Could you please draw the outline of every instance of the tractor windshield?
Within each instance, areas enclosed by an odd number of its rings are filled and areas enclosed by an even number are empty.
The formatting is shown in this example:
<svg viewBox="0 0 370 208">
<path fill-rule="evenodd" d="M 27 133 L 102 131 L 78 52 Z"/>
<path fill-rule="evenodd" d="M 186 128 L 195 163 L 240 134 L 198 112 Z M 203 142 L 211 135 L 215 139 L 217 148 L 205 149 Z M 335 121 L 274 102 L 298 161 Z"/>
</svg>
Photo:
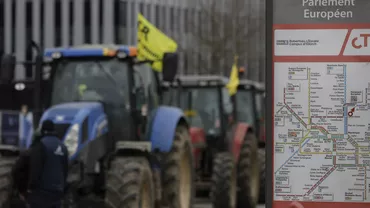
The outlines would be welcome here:
<svg viewBox="0 0 370 208">
<path fill-rule="evenodd" d="M 181 104 L 182 104 L 181 108 L 184 109 L 187 116 L 191 125 L 192 126 L 197 127 L 204 128 L 205 132 L 213 134 L 220 134 L 221 120 L 219 101 L 219 94 L 217 88 L 186 88 L 181 91 Z"/>
<path fill-rule="evenodd" d="M 248 90 L 239 90 L 236 95 L 237 117 L 238 121 L 241 122 L 247 123 L 252 126 L 255 125 L 255 119 L 254 102 L 253 95 L 252 91 Z"/>
<path fill-rule="evenodd" d="M 127 71 L 129 67 L 127 62 L 122 62 L 112 59 L 110 60 L 64 60 L 59 63 L 55 71 L 51 104 L 54 105 L 67 102 L 90 101 L 102 101 L 109 104 L 118 105 L 125 105 L 124 101 L 127 100 L 128 91 L 127 84 Z"/>
</svg>

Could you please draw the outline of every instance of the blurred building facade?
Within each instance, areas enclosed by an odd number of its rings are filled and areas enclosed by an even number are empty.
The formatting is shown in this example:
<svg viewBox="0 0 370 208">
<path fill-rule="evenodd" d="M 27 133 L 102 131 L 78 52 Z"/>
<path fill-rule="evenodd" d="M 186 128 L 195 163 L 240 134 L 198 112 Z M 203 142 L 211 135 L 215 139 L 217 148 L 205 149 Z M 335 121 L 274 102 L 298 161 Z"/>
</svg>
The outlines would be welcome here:
<svg viewBox="0 0 370 208">
<path fill-rule="evenodd" d="M 136 45 L 137 13 L 140 12 L 161 30 L 178 42 L 180 57 L 180 73 L 196 73 L 198 70 L 199 54 L 194 52 L 199 49 L 194 39 L 197 27 L 207 23 L 201 20 L 202 10 L 199 5 L 199 0 L 0 0 L 0 52 L 16 54 L 18 60 L 25 60 L 27 43 L 32 39 L 44 48 L 51 47 L 64 47 L 88 43 L 114 43 L 132 45 Z M 246 57 L 248 64 L 248 75 L 251 79 L 264 81 L 264 45 L 260 43 L 264 36 L 264 30 L 258 33 L 246 46 L 252 55 Z M 255 15 L 261 15 L 265 6 L 257 0 L 245 0 L 250 2 L 250 11 Z M 21 79 L 32 76 L 32 72 L 19 68 L 16 73 L 16 79 Z M 227 0 L 220 0 L 221 5 L 227 4 Z M 264 24 L 261 22 L 253 22 L 253 24 Z M 246 22 L 246 27 L 250 23 Z"/>
</svg>

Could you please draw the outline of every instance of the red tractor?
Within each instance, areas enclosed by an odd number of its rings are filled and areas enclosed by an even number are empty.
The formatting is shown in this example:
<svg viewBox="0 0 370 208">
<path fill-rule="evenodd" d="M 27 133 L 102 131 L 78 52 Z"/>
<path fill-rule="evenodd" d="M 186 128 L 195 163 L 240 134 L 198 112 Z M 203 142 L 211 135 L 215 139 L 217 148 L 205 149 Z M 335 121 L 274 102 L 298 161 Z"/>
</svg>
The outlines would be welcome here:
<svg viewBox="0 0 370 208">
<path fill-rule="evenodd" d="M 220 76 L 181 76 L 176 86 L 172 86 L 172 88 L 177 88 L 176 93 L 170 94 L 171 90 L 167 91 L 167 103 L 174 103 L 183 109 L 191 126 L 190 130 L 194 151 L 196 174 L 197 193 L 206 191 L 210 194 L 214 208 L 254 208 L 257 206 L 259 194 L 259 178 L 260 170 L 258 156 L 258 140 L 256 134 L 256 129 L 250 124 L 243 122 L 238 122 L 238 114 L 226 87 L 228 79 Z"/>
<path fill-rule="evenodd" d="M 238 116 L 236 117 L 238 122 L 247 123 L 253 127 L 253 129 L 256 129 L 256 134 L 259 139 L 258 146 L 259 148 L 258 153 L 259 151 L 260 171 L 260 192 L 259 201 L 264 203 L 265 193 L 265 135 L 264 112 L 264 98 L 265 88 L 263 84 L 248 80 L 240 80 L 238 91 L 234 97 L 233 95 L 233 99 Z"/>
</svg>

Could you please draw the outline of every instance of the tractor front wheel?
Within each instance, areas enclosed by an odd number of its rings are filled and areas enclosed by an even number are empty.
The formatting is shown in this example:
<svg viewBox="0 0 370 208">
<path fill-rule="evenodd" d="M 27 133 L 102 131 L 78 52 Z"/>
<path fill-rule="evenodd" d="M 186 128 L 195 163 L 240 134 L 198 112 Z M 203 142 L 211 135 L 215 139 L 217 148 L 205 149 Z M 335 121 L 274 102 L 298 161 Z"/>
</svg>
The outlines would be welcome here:
<svg viewBox="0 0 370 208">
<path fill-rule="evenodd" d="M 146 158 L 128 157 L 130 158 L 117 158 L 112 161 L 110 169 L 107 174 L 107 180 L 105 202 L 112 208 L 154 208 L 154 191 L 155 193 L 151 169 L 148 162 Z"/>
<path fill-rule="evenodd" d="M 171 151 L 163 158 L 164 163 L 163 165 L 164 169 L 163 176 L 163 183 L 164 199 L 167 205 L 172 208 L 188 208 L 192 207 L 193 200 L 194 196 L 194 177 L 193 158 L 191 141 L 189 131 L 185 126 L 181 125 L 177 127 L 174 140 Z"/>
</svg>

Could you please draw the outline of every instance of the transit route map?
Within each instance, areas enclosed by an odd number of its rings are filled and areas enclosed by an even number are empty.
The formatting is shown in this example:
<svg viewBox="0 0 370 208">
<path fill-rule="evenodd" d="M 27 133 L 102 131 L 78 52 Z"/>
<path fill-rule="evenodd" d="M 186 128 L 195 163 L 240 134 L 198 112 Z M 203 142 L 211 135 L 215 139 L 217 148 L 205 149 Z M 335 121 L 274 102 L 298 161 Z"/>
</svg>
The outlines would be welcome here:
<svg viewBox="0 0 370 208">
<path fill-rule="evenodd" d="M 291 63 L 283 62 L 274 64 L 275 72 L 274 87 L 275 85 L 274 103 L 274 200 L 324 201 L 331 202 L 370 202 L 369 186 L 370 176 L 370 108 L 370 64 L 365 62 L 359 63 L 346 62 L 342 63 L 307 62 Z M 345 179 L 338 182 L 338 178 Z"/>
</svg>

